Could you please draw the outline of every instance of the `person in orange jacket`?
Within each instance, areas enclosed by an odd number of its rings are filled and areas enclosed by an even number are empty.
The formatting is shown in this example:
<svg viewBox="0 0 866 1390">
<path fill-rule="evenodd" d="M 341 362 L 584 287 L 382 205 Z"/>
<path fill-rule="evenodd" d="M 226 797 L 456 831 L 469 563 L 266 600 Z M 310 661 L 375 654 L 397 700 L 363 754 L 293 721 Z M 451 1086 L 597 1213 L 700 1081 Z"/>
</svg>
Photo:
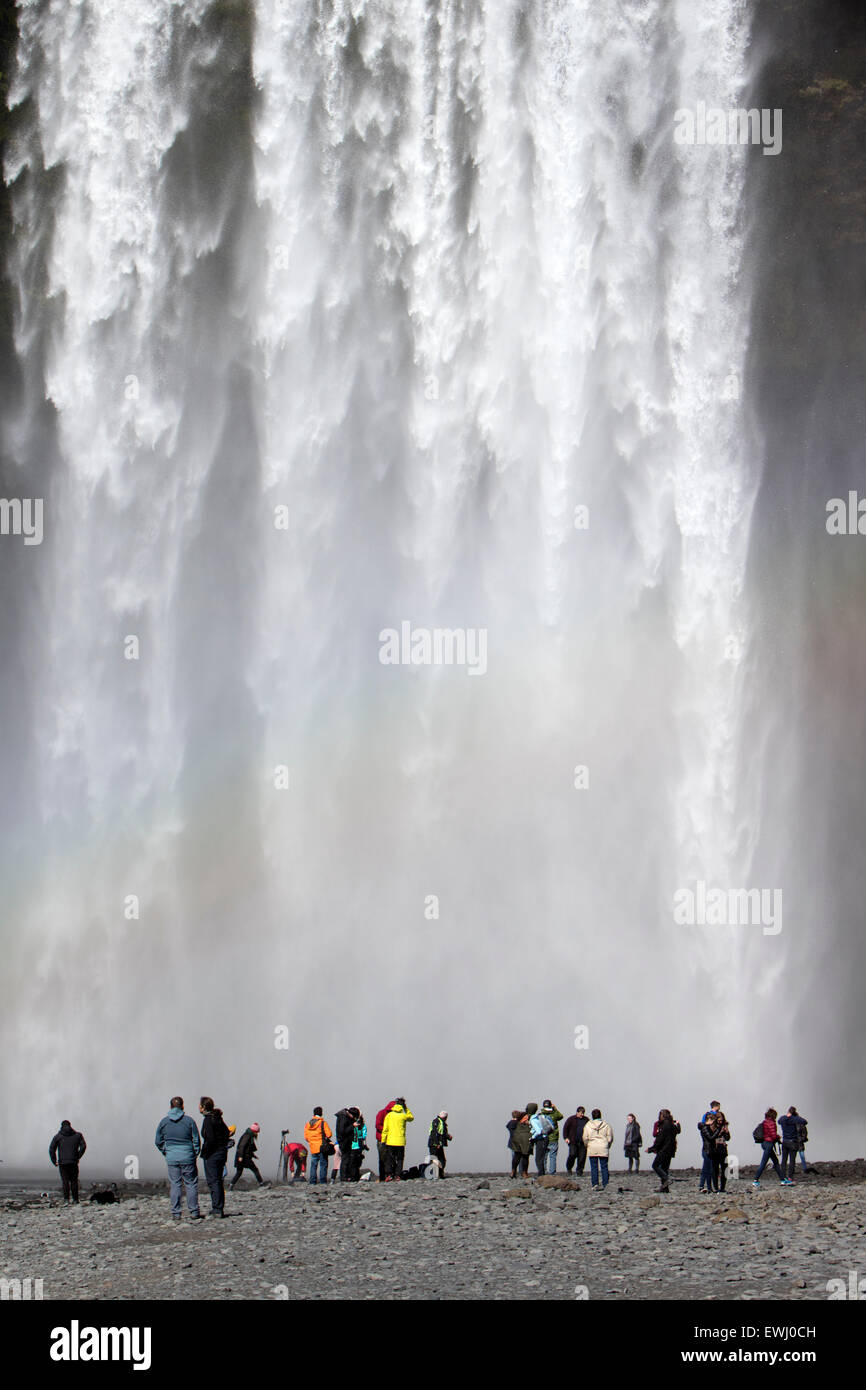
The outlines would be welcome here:
<svg viewBox="0 0 866 1390">
<path fill-rule="evenodd" d="M 314 1107 L 312 1118 L 305 1125 L 304 1136 L 310 1156 L 308 1184 L 316 1186 L 317 1182 L 326 1184 L 328 1180 L 328 1156 L 335 1151 L 331 1143 L 332 1131 L 323 1117 L 323 1110 L 321 1106 Z"/>
</svg>

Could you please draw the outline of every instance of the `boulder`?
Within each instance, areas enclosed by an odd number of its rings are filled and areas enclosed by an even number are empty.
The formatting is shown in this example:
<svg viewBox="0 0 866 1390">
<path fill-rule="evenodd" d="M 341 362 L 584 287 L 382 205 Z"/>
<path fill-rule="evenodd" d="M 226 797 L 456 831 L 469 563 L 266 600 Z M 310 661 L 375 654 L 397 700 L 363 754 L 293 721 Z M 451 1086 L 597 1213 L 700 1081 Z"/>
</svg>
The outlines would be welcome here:
<svg viewBox="0 0 866 1390">
<path fill-rule="evenodd" d="M 717 1222 L 724 1220 L 749 1222 L 749 1218 L 745 1211 L 738 1207 L 733 1206 L 719 1210 L 714 1214 L 712 1219 Z"/>
</svg>

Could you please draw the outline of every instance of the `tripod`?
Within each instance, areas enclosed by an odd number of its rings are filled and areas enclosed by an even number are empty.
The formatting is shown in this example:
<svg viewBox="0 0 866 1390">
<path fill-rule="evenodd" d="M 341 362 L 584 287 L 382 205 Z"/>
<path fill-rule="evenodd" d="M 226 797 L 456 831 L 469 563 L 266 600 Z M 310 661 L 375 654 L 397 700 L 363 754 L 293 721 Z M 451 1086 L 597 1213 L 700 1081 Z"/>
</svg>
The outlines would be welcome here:
<svg viewBox="0 0 866 1390">
<path fill-rule="evenodd" d="M 280 1149 L 277 1172 L 277 1181 L 287 1182 L 288 1162 L 288 1155 L 286 1137 L 290 1132 L 288 1128 L 281 1130 Z"/>
</svg>

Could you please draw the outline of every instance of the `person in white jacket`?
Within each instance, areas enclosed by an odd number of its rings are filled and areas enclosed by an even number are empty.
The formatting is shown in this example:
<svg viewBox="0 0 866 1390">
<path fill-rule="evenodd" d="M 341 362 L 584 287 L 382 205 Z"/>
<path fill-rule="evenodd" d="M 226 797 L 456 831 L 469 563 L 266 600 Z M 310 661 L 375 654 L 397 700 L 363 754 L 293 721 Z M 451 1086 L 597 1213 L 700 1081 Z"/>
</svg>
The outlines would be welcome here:
<svg viewBox="0 0 866 1390">
<path fill-rule="evenodd" d="M 583 1130 L 583 1138 L 590 1164 L 591 1186 L 594 1191 L 599 1191 L 599 1169 L 601 1173 L 601 1188 L 605 1189 L 609 1182 L 608 1157 L 614 1138 L 612 1128 L 602 1118 L 601 1112 L 598 1108 L 592 1110 L 592 1117 Z"/>
</svg>

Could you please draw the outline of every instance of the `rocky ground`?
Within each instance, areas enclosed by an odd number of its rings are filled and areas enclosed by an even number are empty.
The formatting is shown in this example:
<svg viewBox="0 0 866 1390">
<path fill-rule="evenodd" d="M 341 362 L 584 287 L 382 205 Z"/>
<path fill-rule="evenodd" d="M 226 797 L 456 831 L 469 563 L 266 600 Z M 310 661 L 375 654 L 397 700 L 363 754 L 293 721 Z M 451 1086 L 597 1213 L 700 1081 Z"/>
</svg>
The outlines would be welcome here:
<svg viewBox="0 0 866 1390">
<path fill-rule="evenodd" d="M 827 1280 L 866 1273 L 866 1165 L 861 1162 L 821 1166 L 790 1189 L 765 1179 L 757 1192 L 748 1171 L 722 1195 L 700 1196 L 696 1171 L 679 1171 L 667 1196 L 659 1196 L 651 1173 L 633 1179 L 614 1173 L 606 1191 L 594 1193 L 586 1177 L 564 1187 L 565 1178 L 513 1182 L 496 1175 L 454 1176 L 443 1181 L 319 1186 L 242 1186 L 227 1199 L 231 1219 L 171 1222 L 166 1189 L 128 1186 L 116 1204 L 71 1206 L 23 1190 L 0 1199 L 0 1245 L 3 1277 L 42 1279 L 44 1299 L 503 1299 L 827 1299 Z M 210 1206 L 203 1190 L 202 1212 Z"/>
</svg>

